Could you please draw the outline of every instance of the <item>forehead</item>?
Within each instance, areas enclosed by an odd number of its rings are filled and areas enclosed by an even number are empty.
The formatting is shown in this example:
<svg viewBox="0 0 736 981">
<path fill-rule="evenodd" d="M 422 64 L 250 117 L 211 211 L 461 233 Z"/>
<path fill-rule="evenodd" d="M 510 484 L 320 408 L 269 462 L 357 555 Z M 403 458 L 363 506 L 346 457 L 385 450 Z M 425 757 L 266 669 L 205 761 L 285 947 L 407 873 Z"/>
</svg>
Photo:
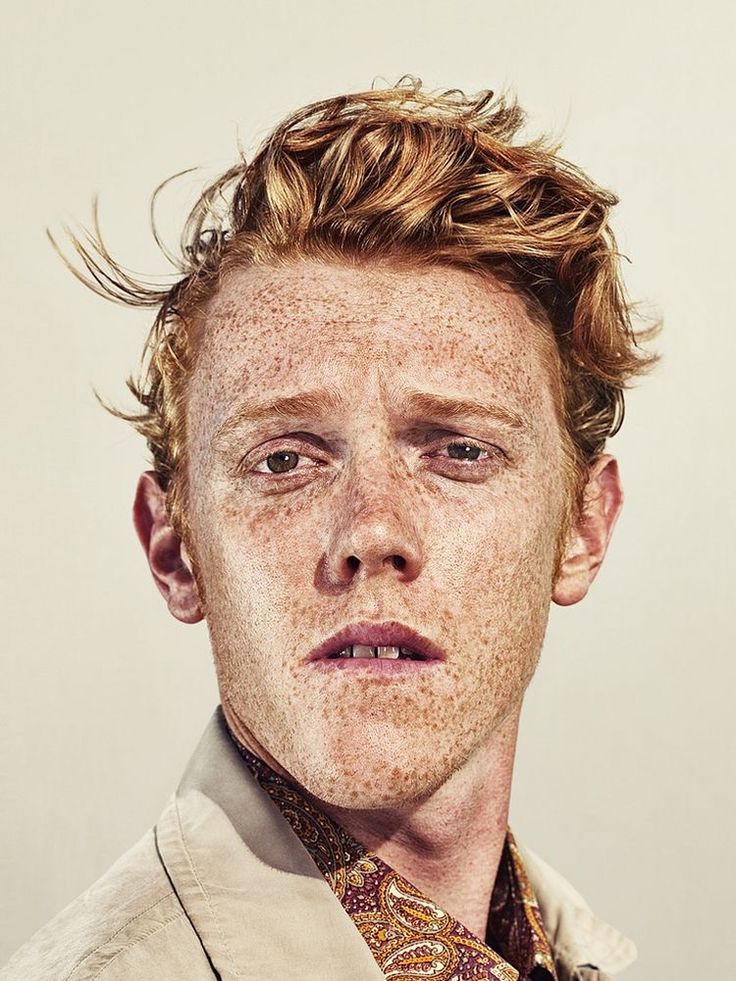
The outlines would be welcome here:
<svg viewBox="0 0 736 981">
<path fill-rule="evenodd" d="M 405 267 L 371 264 L 342 266 L 300 261 L 283 266 L 255 266 L 230 271 L 204 312 L 190 396 L 215 422 L 237 395 L 265 396 L 343 384 L 357 392 L 368 377 L 378 373 L 387 384 L 413 382 L 413 386 L 482 398 L 504 396 L 519 409 L 529 411 L 554 410 L 550 380 L 550 352 L 554 344 L 531 319 L 522 298 L 506 285 L 484 276 L 450 266 Z"/>
</svg>

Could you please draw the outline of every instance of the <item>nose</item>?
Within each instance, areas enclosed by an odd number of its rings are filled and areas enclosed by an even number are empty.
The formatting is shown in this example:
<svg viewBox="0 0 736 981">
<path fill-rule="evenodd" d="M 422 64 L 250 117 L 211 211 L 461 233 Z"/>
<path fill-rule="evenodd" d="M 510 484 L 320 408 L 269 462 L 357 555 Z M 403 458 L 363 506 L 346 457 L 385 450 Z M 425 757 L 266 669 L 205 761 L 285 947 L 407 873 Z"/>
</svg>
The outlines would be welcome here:
<svg viewBox="0 0 736 981">
<path fill-rule="evenodd" d="M 324 564 L 325 576 L 334 587 L 345 587 L 359 578 L 368 578 L 376 575 L 393 576 L 400 581 L 413 581 L 419 574 L 423 560 L 422 538 L 417 523 L 416 501 L 411 493 L 411 476 L 400 477 L 371 469 L 370 474 L 364 472 L 361 480 L 353 480 L 344 490 L 336 508 L 335 521 L 331 532 Z"/>
</svg>

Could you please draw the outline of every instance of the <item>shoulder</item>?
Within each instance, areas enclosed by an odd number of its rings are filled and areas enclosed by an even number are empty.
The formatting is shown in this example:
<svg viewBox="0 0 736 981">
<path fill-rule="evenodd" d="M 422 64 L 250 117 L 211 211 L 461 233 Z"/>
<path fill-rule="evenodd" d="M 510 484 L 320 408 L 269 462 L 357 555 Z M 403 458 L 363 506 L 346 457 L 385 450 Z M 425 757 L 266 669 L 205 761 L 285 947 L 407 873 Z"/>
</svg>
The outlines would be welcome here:
<svg viewBox="0 0 736 981">
<path fill-rule="evenodd" d="M 596 965 L 604 977 L 617 975 L 637 959 L 637 949 L 633 942 L 614 927 L 597 916 L 577 889 L 560 873 L 529 848 L 516 842 L 537 900 L 546 932 L 558 958 L 562 963 L 575 968 L 588 964 Z"/>
<path fill-rule="evenodd" d="M 200 977 L 212 978 L 212 974 L 199 942 L 159 860 L 154 829 L 150 830 L 93 884 L 26 942 L 0 972 L 0 981 L 90 981 L 99 977 L 105 981 L 129 981 L 135 978 L 148 977 L 163 981 L 185 977 L 194 981 Z"/>
</svg>

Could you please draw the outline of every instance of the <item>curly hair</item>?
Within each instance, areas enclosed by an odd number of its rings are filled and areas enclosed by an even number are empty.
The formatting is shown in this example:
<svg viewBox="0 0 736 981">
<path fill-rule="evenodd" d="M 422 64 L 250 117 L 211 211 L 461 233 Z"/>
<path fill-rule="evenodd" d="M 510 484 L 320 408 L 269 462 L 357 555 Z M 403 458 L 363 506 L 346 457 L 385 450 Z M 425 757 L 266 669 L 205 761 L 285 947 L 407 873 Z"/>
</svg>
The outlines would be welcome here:
<svg viewBox="0 0 736 981">
<path fill-rule="evenodd" d="M 634 305 L 627 298 L 608 212 L 619 200 L 558 154 L 560 146 L 543 136 L 525 143 L 518 138 L 526 117 L 515 98 L 487 90 L 469 96 L 458 90 L 424 92 L 421 81 L 406 75 L 393 86 L 331 98 L 300 108 L 275 127 L 248 162 L 244 156 L 202 192 L 184 223 L 178 254 L 171 254 L 160 240 L 152 212 L 157 195 L 172 177 L 157 187 L 151 202 L 151 222 L 156 242 L 178 273 L 175 283 L 165 288 L 136 278 L 111 257 L 102 239 L 94 200 L 94 232 L 85 231 L 85 242 L 64 226 L 86 273 L 61 256 L 73 273 L 99 295 L 130 306 L 158 308 L 143 351 L 139 380 L 126 380 L 141 409 L 132 414 L 104 405 L 145 437 L 163 488 L 174 528 L 188 542 L 185 411 L 187 383 L 196 362 L 195 324 L 228 270 L 248 264 L 279 264 L 303 257 L 329 262 L 377 260 L 451 265 L 495 277 L 520 293 L 536 322 L 546 325 L 556 348 L 556 385 L 572 513 L 581 508 L 588 467 L 624 420 L 624 389 L 659 359 L 639 346 L 658 332 L 657 322 L 633 330 Z"/>
</svg>

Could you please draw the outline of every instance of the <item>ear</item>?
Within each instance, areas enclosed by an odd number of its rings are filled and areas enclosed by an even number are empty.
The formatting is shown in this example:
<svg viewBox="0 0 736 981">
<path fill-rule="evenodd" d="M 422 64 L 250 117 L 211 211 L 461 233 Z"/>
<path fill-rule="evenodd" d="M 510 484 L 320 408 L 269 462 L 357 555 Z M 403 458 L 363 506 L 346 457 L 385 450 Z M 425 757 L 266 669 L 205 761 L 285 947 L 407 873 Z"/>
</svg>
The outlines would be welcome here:
<svg viewBox="0 0 736 981">
<path fill-rule="evenodd" d="M 145 552 L 155 582 L 166 601 L 172 616 L 185 623 L 195 623 L 203 619 L 203 610 L 196 582 L 191 567 L 191 561 L 181 540 L 171 524 L 166 506 L 166 493 L 161 487 L 158 474 L 152 470 L 142 474 L 138 482 L 133 508 L 133 519 L 137 534 Z"/>
<path fill-rule="evenodd" d="M 601 454 L 590 468 L 584 495 L 584 504 L 582 512 L 572 525 L 563 557 L 552 593 L 552 601 L 562 606 L 574 604 L 584 598 L 602 563 L 617 519 L 623 504 L 623 490 L 620 482 L 617 460 L 608 454 Z"/>
</svg>

